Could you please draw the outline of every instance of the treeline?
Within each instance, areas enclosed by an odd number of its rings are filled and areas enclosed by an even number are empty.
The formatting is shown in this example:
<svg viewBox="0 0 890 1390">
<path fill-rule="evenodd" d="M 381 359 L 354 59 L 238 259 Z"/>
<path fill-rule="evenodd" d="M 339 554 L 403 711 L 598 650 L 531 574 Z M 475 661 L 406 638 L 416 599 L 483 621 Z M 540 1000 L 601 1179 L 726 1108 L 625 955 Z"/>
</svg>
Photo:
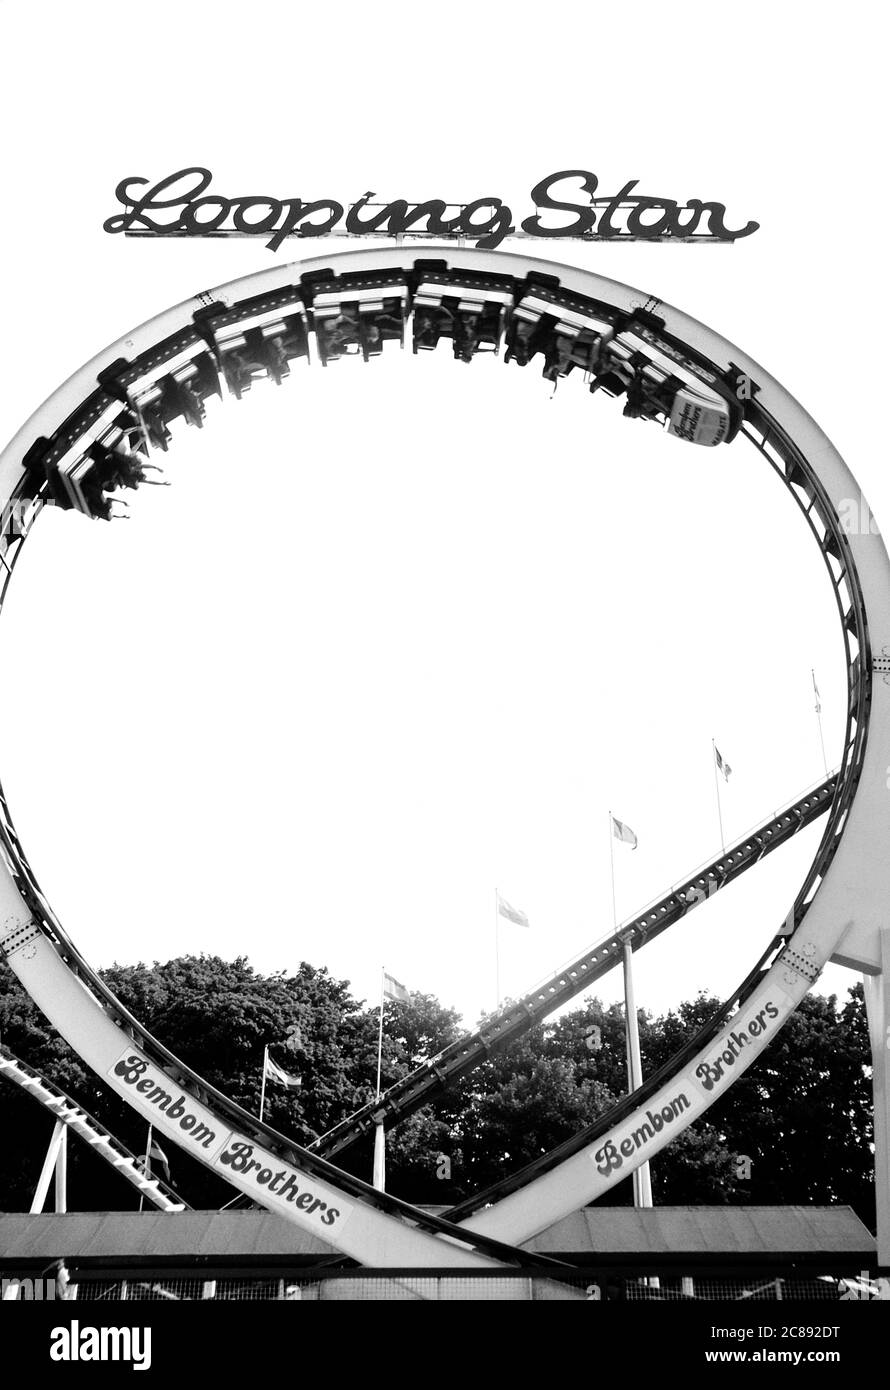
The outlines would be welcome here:
<svg viewBox="0 0 890 1390">
<path fill-rule="evenodd" d="M 873 1226 L 872 1132 L 869 1040 L 861 985 L 844 1000 L 810 994 L 766 1052 L 700 1120 L 657 1157 L 651 1168 L 656 1203 L 848 1203 Z M 299 1091 L 267 1084 L 265 1118 L 278 1129 L 307 1144 L 373 1097 L 376 1079 L 378 1012 L 352 997 L 348 983 L 304 962 L 295 975 L 257 973 L 243 957 L 229 963 L 215 956 L 184 956 L 163 964 L 110 967 L 102 976 L 128 1009 L 181 1059 L 248 1110 L 258 1113 L 264 1047 L 281 1066 L 303 1078 Z M 538 1157 L 595 1120 L 626 1091 L 623 1008 L 592 999 L 550 1025 L 539 1026 L 390 1132 L 387 1147 L 387 1187 L 411 1202 L 450 1204 Z M 90 1071 L 56 1034 L 4 964 L 0 966 L 0 1042 L 55 1081 L 138 1154 L 145 1150 L 146 1124 Z M 53 1122 L 19 1087 L 0 1082 L 3 1123 L 0 1153 L 0 1210 L 28 1210 Z M 386 1004 L 382 1083 L 388 1087 L 461 1034 L 460 1016 L 430 995 L 412 994 L 409 1001 Z M 69 1204 L 72 1209 L 129 1209 L 135 1205 L 135 1191 L 74 1137 L 69 1155 Z M 715 1010 L 718 1001 L 701 995 L 660 1017 L 639 1014 L 644 1074 L 650 1074 L 682 1047 Z M 236 1194 L 226 1184 L 162 1137 L 176 1188 L 193 1207 L 217 1208 Z M 341 1165 L 370 1179 L 371 1155 L 368 1143 L 342 1156 Z M 629 1181 L 607 1194 L 608 1203 L 631 1200 Z"/>
</svg>

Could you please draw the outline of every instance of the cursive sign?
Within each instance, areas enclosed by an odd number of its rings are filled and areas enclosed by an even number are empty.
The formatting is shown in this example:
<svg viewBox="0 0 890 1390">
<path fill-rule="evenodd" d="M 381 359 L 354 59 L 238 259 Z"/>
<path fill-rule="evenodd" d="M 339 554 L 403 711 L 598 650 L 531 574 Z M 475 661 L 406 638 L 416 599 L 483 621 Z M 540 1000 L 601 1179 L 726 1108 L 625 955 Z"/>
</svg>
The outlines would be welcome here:
<svg viewBox="0 0 890 1390">
<path fill-rule="evenodd" d="M 474 240 L 480 248 L 495 248 L 507 237 L 712 241 L 731 242 L 750 235 L 760 227 L 756 220 L 734 229 L 727 226 L 725 204 L 692 198 L 681 204 L 672 199 L 636 194 L 637 179 L 627 181 L 615 196 L 598 195 L 598 177 L 589 171 L 570 168 L 546 176 L 530 191 L 535 210 L 516 229 L 511 208 L 498 197 L 482 197 L 468 203 L 449 203 L 443 200 L 374 202 L 376 195 L 370 190 L 349 206 L 332 199 L 303 200 L 297 197 L 229 196 L 209 191 L 214 175 L 206 168 L 191 165 L 151 185 L 148 179 L 133 176 L 119 182 L 114 194 L 124 210 L 104 221 L 105 232 L 157 236 L 262 236 L 270 250 L 276 251 L 287 237 L 361 236 L 458 238 Z"/>
</svg>

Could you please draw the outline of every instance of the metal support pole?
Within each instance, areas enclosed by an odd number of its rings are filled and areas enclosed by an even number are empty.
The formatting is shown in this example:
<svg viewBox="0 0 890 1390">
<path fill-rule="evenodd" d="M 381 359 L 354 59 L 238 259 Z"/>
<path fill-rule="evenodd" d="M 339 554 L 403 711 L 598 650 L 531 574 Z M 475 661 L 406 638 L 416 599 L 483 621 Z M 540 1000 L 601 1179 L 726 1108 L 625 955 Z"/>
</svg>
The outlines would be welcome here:
<svg viewBox="0 0 890 1390">
<path fill-rule="evenodd" d="M 385 1191 L 385 1129 L 382 1119 L 375 1124 L 375 1131 L 372 1176 L 372 1184 L 378 1191 Z M 376 1098 L 379 1102 L 381 1095 L 382 1069 L 382 1055 L 386 975 L 385 966 L 381 966 L 381 989 L 379 1015 Z"/>
<path fill-rule="evenodd" d="M 716 800 L 718 813 L 718 822 L 720 834 L 721 850 L 725 855 L 726 848 L 722 814 L 722 810 L 718 772 L 716 758 L 716 746 L 715 741 L 712 737 L 712 759 L 715 783 Z"/>
<path fill-rule="evenodd" d="M 50 1181 L 55 1169 L 62 1142 L 65 1126 L 61 1120 L 56 1120 L 52 1136 L 46 1154 L 38 1183 L 30 1209 L 30 1214 L 37 1214 L 42 1212 L 49 1187 Z"/>
<path fill-rule="evenodd" d="M 375 1126 L 375 1135 L 373 1169 L 373 1186 L 380 1191 L 386 1191 L 385 1162 L 385 1128 L 383 1122 L 378 1122 Z"/>
<path fill-rule="evenodd" d="M 815 673 L 813 668 L 811 668 L 811 675 L 815 700 L 815 704 L 814 708 L 817 719 L 821 751 L 826 780 L 828 776 L 828 767 L 825 748 L 821 714 L 821 699 L 816 682 Z"/>
<path fill-rule="evenodd" d="M 376 1100 L 379 1101 L 381 1096 L 382 1064 L 383 1029 L 385 994 L 385 966 L 381 966 L 381 986 L 378 1028 L 378 1048 L 376 1082 Z"/>
<path fill-rule="evenodd" d="M 259 1117 L 261 1124 L 263 1119 L 266 1089 L 267 1068 L 268 1054 L 268 1045 L 264 1049 L 262 1081 L 261 1082 L 261 1092 L 259 1112 Z"/>
<path fill-rule="evenodd" d="M 63 1125 L 55 1170 L 55 1213 L 67 1213 L 67 1189 L 68 1125 Z"/>
<path fill-rule="evenodd" d="M 888 975 L 890 967 L 890 927 L 884 925 L 880 931 L 882 973 L 878 975 L 863 975 L 864 992 L 867 1009 L 873 1068 L 874 1146 L 877 1247 L 878 1264 L 882 1266 L 890 1265 L 890 1029 Z"/>
<path fill-rule="evenodd" d="M 494 937 L 495 951 L 496 991 L 496 1007 L 499 1011 L 501 1002 L 500 979 L 499 931 L 499 896 L 497 888 L 495 890 L 495 914 L 494 919 L 495 933 Z"/>
<path fill-rule="evenodd" d="M 629 936 L 623 942 L 623 956 L 628 1084 L 629 1091 L 634 1091 L 642 1085 L 642 1070 L 638 1022 L 634 994 L 631 944 Z M 650 1170 L 648 1162 L 639 1167 L 633 1174 L 634 1200 L 636 1207 L 653 1207 Z"/>
</svg>

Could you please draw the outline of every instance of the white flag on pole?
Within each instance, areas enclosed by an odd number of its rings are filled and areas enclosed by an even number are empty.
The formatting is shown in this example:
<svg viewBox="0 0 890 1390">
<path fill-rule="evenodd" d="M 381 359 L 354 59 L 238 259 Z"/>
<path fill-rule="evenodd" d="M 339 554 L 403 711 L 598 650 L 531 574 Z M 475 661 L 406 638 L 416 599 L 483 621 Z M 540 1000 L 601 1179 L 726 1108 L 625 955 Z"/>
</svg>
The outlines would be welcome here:
<svg viewBox="0 0 890 1390">
<path fill-rule="evenodd" d="M 637 848 L 638 842 L 635 832 L 628 826 L 613 816 L 612 817 L 613 836 L 620 841 L 630 844 L 633 850 Z"/>
<path fill-rule="evenodd" d="M 718 748 L 714 744 L 714 749 L 717 767 L 723 776 L 725 781 L 728 781 L 732 773 L 732 767 L 722 757 Z"/>
<path fill-rule="evenodd" d="M 151 1175 L 153 1165 L 160 1170 L 165 1181 L 170 1182 L 170 1171 L 168 1157 L 153 1134 L 149 1146 L 149 1159 L 147 1167 L 148 1175 Z"/>
<path fill-rule="evenodd" d="M 409 993 L 405 986 L 398 981 L 395 977 L 387 973 L 384 973 L 383 991 L 384 997 L 394 1001 L 409 1001 Z"/>
<path fill-rule="evenodd" d="M 497 906 L 498 914 L 513 923 L 524 928 L 529 928 L 530 924 L 528 916 L 523 912 L 515 908 L 497 892 Z"/>
<path fill-rule="evenodd" d="M 811 671 L 814 693 L 816 701 L 815 708 L 817 715 L 821 713 L 821 699 L 815 676 L 814 671 Z"/>
<path fill-rule="evenodd" d="M 264 1059 L 264 1070 L 266 1078 L 279 1083 L 290 1089 L 300 1088 L 302 1084 L 302 1078 L 287 1072 L 276 1064 L 269 1056 L 267 1049 Z"/>
</svg>

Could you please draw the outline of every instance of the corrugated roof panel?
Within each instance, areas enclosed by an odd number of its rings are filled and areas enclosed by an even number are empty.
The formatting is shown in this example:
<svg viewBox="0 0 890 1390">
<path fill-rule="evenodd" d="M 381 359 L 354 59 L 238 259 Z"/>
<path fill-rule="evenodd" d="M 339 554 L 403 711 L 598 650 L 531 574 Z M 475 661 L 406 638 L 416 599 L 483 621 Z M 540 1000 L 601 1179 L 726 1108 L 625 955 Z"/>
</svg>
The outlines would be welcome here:
<svg viewBox="0 0 890 1390">
<path fill-rule="evenodd" d="M 133 1258 L 151 1259 L 200 1257 L 227 1258 L 322 1255 L 336 1253 L 330 1245 L 277 1216 L 262 1212 L 183 1212 L 177 1213 L 145 1212 L 20 1215 L 0 1215 L 0 1259 L 55 1259 L 59 1257 L 101 1260 Z"/>
<path fill-rule="evenodd" d="M 604 1253 L 630 1255 L 668 1255 L 685 1254 L 705 1256 L 819 1254 L 857 1253 L 874 1249 L 875 1239 L 849 1207 L 766 1206 L 762 1207 L 655 1207 L 650 1209 L 590 1207 L 563 1219 L 524 1246 L 550 1253 Z"/>
<path fill-rule="evenodd" d="M 526 1250 L 593 1257 L 598 1254 L 631 1257 L 687 1255 L 700 1257 L 838 1255 L 874 1252 L 875 1240 L 849 1207 L 700 1207 L 592 1208 L 571 1214 L 525 1245 Z M 84 1260 L 187 1260 L 191 1258 L 251 1263 L 273 1258 L 319 1258 L 337 1253 L 331 1245 L 271 1213 L 250 1210 L 225 1212 L 131 1212 L 0 1215 L 0 1261 L 73 1259 Z M 381 1250 L 381 1266 L 386 1262 L 386 1252 Z"/>
</svg>

